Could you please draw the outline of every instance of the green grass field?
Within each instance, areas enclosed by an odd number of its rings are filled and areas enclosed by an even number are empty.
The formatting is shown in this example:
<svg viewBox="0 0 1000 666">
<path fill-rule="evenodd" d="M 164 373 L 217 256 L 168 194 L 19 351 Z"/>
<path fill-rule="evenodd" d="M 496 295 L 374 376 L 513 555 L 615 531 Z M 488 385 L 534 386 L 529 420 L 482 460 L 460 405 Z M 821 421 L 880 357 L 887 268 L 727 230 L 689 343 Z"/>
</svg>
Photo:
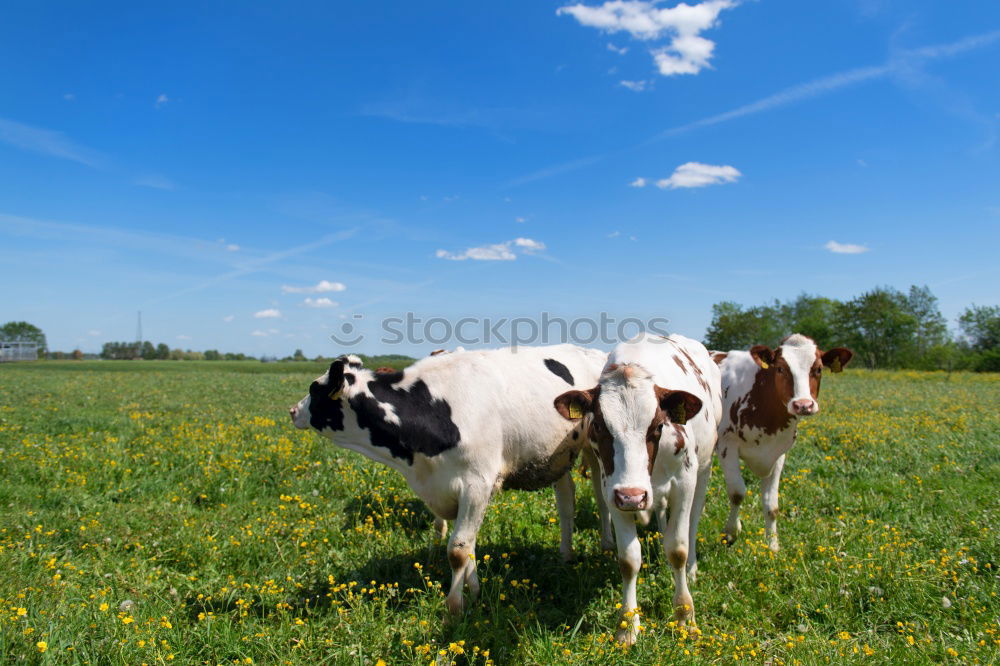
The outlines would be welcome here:
<svg viewBox="0 0 1000 666">
<path fill-rule="evenodd" d="M 700 575 L 693 589 L 699 625 L 689 632 L 671 625 L 671 576 L 652 529 L 644 532 L 644 568 L 639 587 L 644 633 L 630 651 L 612 642 L 621 581 L 615 558 L 599 551 L 598 525 L 588 484 L 577 479 L 576 564 L 560 563 L 553 492 L 502 494 L 492 504 L 478 542 L 482 596 L 463 619 L 444 625 L 448 570 L 444 546 L 433 539 L 430 514 L 395 473 L 289 425 L 286 412 L 323 368 L 314 364 L 175 362 L 41 362 L 0 368 L 0 662 L 134 664 L 146 663 L 387 664 L 712 663 L 996 663 L 1000 658 L 1000 488 L 1000 375 L 849 371 L 824 381 L 821 414 L 806 423 L 785 467 L 779 527 L 784 550 L 774 556 L 763 541 L 756 480 L 744 508 L 744 534 L 731 549 L 718 543 L 728 503 L 717 468 L 702 525 Z"/>
</svg>

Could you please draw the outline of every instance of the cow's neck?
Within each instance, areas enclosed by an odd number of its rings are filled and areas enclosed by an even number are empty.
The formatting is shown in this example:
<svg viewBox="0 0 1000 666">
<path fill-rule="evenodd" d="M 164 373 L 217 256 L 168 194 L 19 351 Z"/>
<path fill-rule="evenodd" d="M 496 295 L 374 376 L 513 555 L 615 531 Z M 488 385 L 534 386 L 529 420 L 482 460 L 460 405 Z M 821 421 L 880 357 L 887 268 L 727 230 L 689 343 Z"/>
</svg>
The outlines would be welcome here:
<svg viewBox="0 0 1000 666">
<path fill-rule="evenodd" d="M 759 369 L 756 374 L 754 382 L 748 397 L 747 409 L 748 413 L 742 420 L 745 425 L 762 430 L 767 434 L 773 435 L 790 427 L 794 429 L 797 423 L 797 418 L 788 412 L 787 405 L 783 404 L 777 395 L 775 384 L 774 373 Z"/>
</svg>

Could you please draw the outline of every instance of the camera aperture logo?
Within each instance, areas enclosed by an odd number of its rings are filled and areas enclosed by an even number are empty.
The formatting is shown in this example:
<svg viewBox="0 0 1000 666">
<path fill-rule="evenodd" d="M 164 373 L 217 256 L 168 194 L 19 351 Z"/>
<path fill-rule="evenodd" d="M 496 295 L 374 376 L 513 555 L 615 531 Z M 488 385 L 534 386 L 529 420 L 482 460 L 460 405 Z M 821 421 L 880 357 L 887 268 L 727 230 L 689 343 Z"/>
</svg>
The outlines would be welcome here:
<svg viewBox="0 0 1000 666">
<path fill-rule="evenodd" d="M 602 312 L 596 317 L 581 317 L 568 319 L 543 312 L 536 318 L 526 317 L 462 317 L 455 319 L 437 316 L 423 317 L 411 312 L 399 316 L 385 317 L 379 323 L 380 336 L 379 343 L 387 346 L 404 344 L 415 345 L 431 344 L 439 347 L 484 345 L 517 347 L 566 343 L 585 345 L 595 344 L 612 345 L 632 338 L 642 332 L 665 336 L 669 335 L 668 318 L 654 317 L 644 320 L 636 317 L 616 318 Z M 361 344 L 367 339 L 362 330 L 364 315 L 355 313 L 350 320 L 343 321 L 329 338 L 341 347 L 353 347 Z"/>
</svg>

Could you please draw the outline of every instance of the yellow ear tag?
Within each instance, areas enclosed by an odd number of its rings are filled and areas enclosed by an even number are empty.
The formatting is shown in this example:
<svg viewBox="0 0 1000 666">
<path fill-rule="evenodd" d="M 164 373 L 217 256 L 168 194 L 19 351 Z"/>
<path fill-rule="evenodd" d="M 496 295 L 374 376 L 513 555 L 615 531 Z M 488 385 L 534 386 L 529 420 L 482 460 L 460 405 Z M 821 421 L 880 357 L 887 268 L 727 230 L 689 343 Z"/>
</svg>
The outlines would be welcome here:
<svg viewBox="0 0 1000 666">
<path fill-rule="evenodd" d="M 571 419 L 577 419 L 583 417 L 583 412 L 580 406 L 577 402 L 571 402 L 568 406 L 568 412 Z"/>
<path fill-rule="evenodd" d="M 682 425 L 686 424 L 686 410 L 683 404 L 679 403 L 672 407 L 670 413 L 671 421 L 676 424 Z"/>
<path fill-rule="evenodd" d="M 834 373 L 838 373 L 842 371 L 843 367 L 839 356 L 836 357 L 831 365 L 831 369 Z"/>
<path fill-rule="evenodd" d="M 760 366 L 764 369 L 768 369 L 769 367 L 768 363 L 762 359 L 760 361 Z"/>
<path fill-rule="evenodd" d="M 329 398 L 332 400 L 337 400 L 341 397 L 342 391 L 343 390 L 336 390 L 338 391 L 333 391 L 329 393 Z"/>
</svg>

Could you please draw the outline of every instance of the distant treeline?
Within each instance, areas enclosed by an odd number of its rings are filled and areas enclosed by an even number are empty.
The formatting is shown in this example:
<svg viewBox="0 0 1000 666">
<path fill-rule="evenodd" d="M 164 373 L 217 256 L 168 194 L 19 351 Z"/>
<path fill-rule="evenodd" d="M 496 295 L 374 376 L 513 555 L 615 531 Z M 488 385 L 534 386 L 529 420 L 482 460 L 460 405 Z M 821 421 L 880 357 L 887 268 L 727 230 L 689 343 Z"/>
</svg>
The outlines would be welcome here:
<svg viewBox="0 0 1000 666">
<path fill-rule="evenodd" d="M 105 342 L 99 357 L 108 360 L 132 360 L 136 359 L 153 360 L 222 360 L 233 361 L 254 360 L 254 357 L 239 353 L 225 353 L 214 350 L 199 351 L 176 349 L 171 349 L 166 343 L 160 343 L 156 345 L 149 341 L 145 341 L 140 344 L 133 342 Z"/>
<path fill-rule="evenodd" d="M 957 331 L 950 331 L 946 320 L 940 313 L 937 300 L 928 287 L 911 286 L 907 294 L 890 287 L 878 287 L 847 301 L 804 294 L 793 300 L 749 307 L 732 302 L 719 302 L 712 307 L 712 320 L 706 335 L 706 346 L 719 350 L 746 349 L 756 344 L 775 346 L 789 333 L 798 332 L 812 337 L 822 349 L 838 346 L 848 347 L 855 352 L 855 363 L 870 368 L 897 368 L 993 371 L 1000 371 L 1000 307 L 970 305 L 957 318 Z"/>
</svg>

